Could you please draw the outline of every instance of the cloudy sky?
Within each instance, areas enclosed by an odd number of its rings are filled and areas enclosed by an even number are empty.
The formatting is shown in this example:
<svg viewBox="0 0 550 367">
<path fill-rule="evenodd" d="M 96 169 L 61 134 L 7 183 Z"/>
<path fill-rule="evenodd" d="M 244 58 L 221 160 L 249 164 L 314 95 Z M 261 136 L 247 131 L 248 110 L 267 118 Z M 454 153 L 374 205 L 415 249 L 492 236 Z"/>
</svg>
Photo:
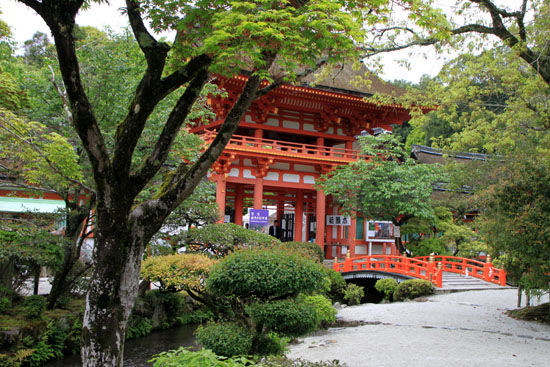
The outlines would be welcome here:
<svg viewBox="0 0 550 367">
<path fill-rule="evenodd" d="M 13 0 L 0 0 L 1 19 L 8 23 L 11 27 L 16 41 L 21 44 L 26 40 L 31 38 L 36 31 L 40 31 L 49 35 L 49 29 L 40 17 L 34 13 L 31 9 L 20 3 Z M 442 61 L 437 59 L 433 53 L 426 60 L 422 53 L 427 50 L 418 50 L 415 57 L 409 59 L 411 66 L 410 70 L 400 66 L 395 60 L 402 58 L 408 58 L 408 51 L 384 56 L 383 60 L 384 66 L 384 73 L 382 77 L 387 80 L 402 79 L 417 82 L 423 74 L 436 75 L 441 67 Z M 93 4 L 89 10 L 80 13 L 77 18 L 77 23 L 81 25 L 90 25 L 101 29 L 105 26 L 109 26 L 116 30 L 123 28 L 127 25 L 127 18 L 121 14 L 120 8 L 124 6 L 124 0 L 110 0 L 110 5 L 100 4 Z"/>
</svg>

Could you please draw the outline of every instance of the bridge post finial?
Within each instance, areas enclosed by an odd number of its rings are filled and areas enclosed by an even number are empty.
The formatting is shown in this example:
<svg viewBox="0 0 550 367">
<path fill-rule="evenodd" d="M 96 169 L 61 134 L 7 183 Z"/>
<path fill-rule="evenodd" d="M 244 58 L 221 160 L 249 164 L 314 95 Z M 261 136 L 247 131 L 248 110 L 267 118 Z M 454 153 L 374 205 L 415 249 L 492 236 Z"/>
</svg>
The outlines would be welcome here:
<svg viewBox="0 0 550 367">
<path fill-rule="evenodd" d="M 429 261 L 430 263 L 434 263 L 435 261 L 435 254 L 433 253 L 431 253 L 429 257 Z"/>
<path fill-rule="evenodd" d="M 487 254 L 486 261 L 486 263 L 490 264 L 492 261 L 491 255 L 489 254 Z"/>
</svg>

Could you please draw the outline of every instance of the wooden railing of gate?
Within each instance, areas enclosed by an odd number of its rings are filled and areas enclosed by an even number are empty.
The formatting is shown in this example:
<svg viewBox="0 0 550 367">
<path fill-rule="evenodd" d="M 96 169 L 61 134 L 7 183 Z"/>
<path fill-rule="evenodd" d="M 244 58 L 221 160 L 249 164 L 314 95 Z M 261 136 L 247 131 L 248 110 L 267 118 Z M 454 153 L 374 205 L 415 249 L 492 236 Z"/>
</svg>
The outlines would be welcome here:
<svg viewBox="0 0 550 367">
<path fill-rule="evenodd" d="M 344 262 L 337 262 L 336 258 L 333 267 L 335 271 L 343 272 L 378 271 L 404 275 L 426 280 L 430 281 L 436 286 L 442 288 L 442 271 L 435 262 L 399 256 L 385 255 L 372 255 L 370 256 L 362 256 L 353 258 L 347 257 Z"/>
<path fill-rule="evenodd" d="M 506 285 L 506 274 L 504 270 L 496 268 L 492 264 L 490 255 L 487 258 L 487 262 L 464 258 L 451 256 L 433 256 L 434 261 L 438 264 L 440 264 L 443 271 L 448 272 L 452 272 L 466 275 L 467 276 L 475 277 L 486 281 L 504 286 Z M 430 256 L 426 256 L 422 257 L 414 257 L 421 261 L 429 261 Z"/>
<path fill-rule="evenodd" d="M 360 158 L 369 159 L 369 157 L 362 154 L 357 150 L 298 143 L 289 142 L 245 136 L 233 135 L 225 148 L 229 150 L 248 151 L 270 155 L 300 157 L 320 160 L 325 159 L 347 163 L 355 161 Z M 207 144 L 211 143 L 217 134 L 212 131 L 206 130 L 202 137 Z"/>
</svg>

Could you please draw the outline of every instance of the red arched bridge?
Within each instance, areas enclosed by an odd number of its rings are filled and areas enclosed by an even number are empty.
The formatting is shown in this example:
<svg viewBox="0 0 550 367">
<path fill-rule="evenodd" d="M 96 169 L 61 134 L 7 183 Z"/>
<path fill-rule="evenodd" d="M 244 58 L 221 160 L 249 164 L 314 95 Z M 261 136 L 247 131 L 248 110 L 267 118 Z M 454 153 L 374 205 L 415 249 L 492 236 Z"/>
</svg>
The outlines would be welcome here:
<svg viewBox="0 0 550 367">
<path fill-rule="evenodd" d="M 456 273 L 480 279 L 492 283 L 504 286 L 506 285 L 506 273 L 501 269 L 494 268 L 489 255 L 485 263 L 481 261 L 458 257 L 448 256 L 430 256 L 410 258 L 409 257 L 386 255 L 370 255 L 372 256 L 347 257 L 344 262 L 337 262 L 336 258 L 333 267 L 337 271 L 343 273 L 344 279 L 360 278 L 364 277 L 383 278 L 392 277 L 398 280 L 417 278 L 427 280 L 431 282 L 437 287 L 441 288 L 443 284 L 443 272 L 447 272 Z"/>
</svg>

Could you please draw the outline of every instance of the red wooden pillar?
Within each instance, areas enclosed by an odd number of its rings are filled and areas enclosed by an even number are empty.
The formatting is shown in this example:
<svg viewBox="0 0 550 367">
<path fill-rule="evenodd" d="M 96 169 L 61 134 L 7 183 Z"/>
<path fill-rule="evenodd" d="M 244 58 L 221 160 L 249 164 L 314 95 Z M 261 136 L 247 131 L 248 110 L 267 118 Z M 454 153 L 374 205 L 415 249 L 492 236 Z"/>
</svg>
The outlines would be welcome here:
<svg viewBox="0 0 550 367">
<path fill-rule="evenodd" d="M 276 220 L 279 221 L 279 225 L 282 225 L 282 217 L 284 213 L 284 207 L 285 203 L 284 200 L 279 200 L 277 201 L 276 210 Z"/>
<path fill-rule="evenodd" d="M 296 194 L 295 209 L 295 224 L 294 237 L 294 241 L 298 241 L 301 242 L 303 234 L 302 230 L 303 224 L 304 198 L 302 190 L 297 190 Z M 307 237 L 306 240 L 307 242 Z"/>
<path fill-rule="evenodd" d="M 254 209 L 262 209 L 263 199 L 263 179 L 261 178 L 256 178 L 256 180 L 254 186 L 254 206 L 253 204 Z"/>
<path fill-rule="evenodd" d="M 326 214 L 325 212 L 326 198 L 323 190 L 317 190 L 316 209 L 316 242 L 324 251 L 324 247 L 325 225 L 325 220 Z"/>
<path fill-rule="evenodd" d="M 224 176 L 222 175 L 217 175 L 216 178 L 216 202 L 218 206 L 220 214 L 220 216 L 217 222 L 219 223 L 223 223 L 224 221 L 225 210 L 226 202 L 226 181 Z"/>
<path fill-rule="evenodd" d="M 235 190 L 235 224 L 242 226 L 243 224 L 242 218 L 243 210 L 243 186 L 239 184 L 238 184 Z"/>
<path fill-rule="evenodd" d="M 352 144 L 354 143 L 350 141 L 346 141 L 345 144 L 345 149 L 347 150 L 351 150 L 353 146 Z"/>
</svg>

